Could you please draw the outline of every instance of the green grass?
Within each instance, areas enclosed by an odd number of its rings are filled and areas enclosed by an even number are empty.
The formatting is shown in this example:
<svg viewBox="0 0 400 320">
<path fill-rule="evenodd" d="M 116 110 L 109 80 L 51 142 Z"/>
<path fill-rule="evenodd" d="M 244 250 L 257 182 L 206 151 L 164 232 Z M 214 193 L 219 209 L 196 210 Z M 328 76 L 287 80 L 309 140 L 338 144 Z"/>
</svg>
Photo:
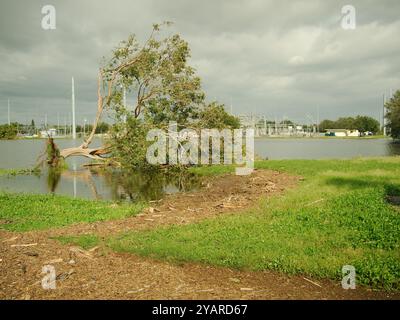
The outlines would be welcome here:
<svg viewBox="0 0 400 320">
<path fill-rule="evenodd" d="M 98 236 L 91 234 L 84 234 L 86 235 L 72 236 L 60 236 L 52 238 L 58 240 L 61 244 L 66 245 L 75 245 L 80 247 L 86 250 L 90 249 L 96 246 L 100 243 L 100 240 Z"/>
<path fill-rule="evenodd" d="M 130 216 L 135 215 L 141 211 L 144 206 L 142 203 L 134 204 L 119 204 L 106 201 L 95 201 L 80 199 L 75 199 L 64 196 L 52 195 L 16 194 L 0 193 L 0 228 L 12 231 L 25 231 L 54 228 L 84 222 L 88 223 L 97 221 L 101 221 L 124 218 Z"/>
<path fill-rule="evenodd" d="M 189 171 L 199 176 L 205 176 L 203 177 L 221 175 L 225 174 L 232 173 L 236 170 L 234 165 L 203 165 L 201 166 L 197 166 L 189 168 Z"/>
<path fill-rule="evenodd" d="M 256 167 L 287 172 L 303 176 L 304 180 L 295 188 L 287 191 L 282 195 L 263 200 L 254 208 L 236 215 L 222 216 L 195 224 L 183 226 L 172 226 L 150 231 L 131 232 L 108 239 L 108 245 L 116 251 L 129 252 L 178 262 L 191 261 L 241 269 L 262 270 L 276 270 L 292 274 L 302 274 L 323 278 L 342 279 L 341 269 L 343 265 L 352 265 L 356 268 L 357 283 L 390 290 L 400 290 L 400 209 L 386 202 L 387 195 L 400 195 L 400 157 L 345 160 L 294 160 L 257 162 Z"/>
</svg>

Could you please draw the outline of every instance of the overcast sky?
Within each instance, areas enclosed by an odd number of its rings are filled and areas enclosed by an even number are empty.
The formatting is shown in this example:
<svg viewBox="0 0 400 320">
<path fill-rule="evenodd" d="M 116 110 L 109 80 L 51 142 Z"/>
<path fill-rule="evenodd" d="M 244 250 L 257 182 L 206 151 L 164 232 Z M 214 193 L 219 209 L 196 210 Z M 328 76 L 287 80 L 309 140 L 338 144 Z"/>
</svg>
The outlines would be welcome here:
<svg viewBox="0 0 400 320">
<path fill-rule="evenodd" d="M 190 63 L 198 72 L 208 99 L 216 99 L 230 107 L 231 103 L 235 114 L 262 114 L 271 119 L 283 117 L 306 123 L 309 115 L 316 120 L 318 106 L 321 119 L 360 114 L 381 118 L 382 93 L 400 88 L 400 0 L 374 1 L 365 0 L 359 1 L 295 1 L 283 0 L 275 1 L 257 0 L 201 1 L 177 0 L 151 1 L 115 0 L 111 1 L 1 0 L 0 7 L 0 123 L 7 122 L 7 98 L 11 99 L 11 121 L 27 122 L 34 118 L 37 124 L 43 123 L 46 113 L 50 122 L 56 123 L 58 113 L 62 124 L 70 116 L 71 102 L 71 76 L 75 77 L 78 124 L 86 118 L 91 122 L 96 109 L 96 77 L 101 58 L 108 55 L 118 43 L 134 32 L 141 40 L 150 34 L 152 24 L 167 20 L 175 22 L 167 33 L 178 33 L 189 42 L 192 57 Z M 347 31 L 341 27 L 342 5 L 352 4 L 356 10 L 356 29 Z M 56 7 L 56 30 L 42 30 L 42 8 L 46 3 Z"/>
</svg>

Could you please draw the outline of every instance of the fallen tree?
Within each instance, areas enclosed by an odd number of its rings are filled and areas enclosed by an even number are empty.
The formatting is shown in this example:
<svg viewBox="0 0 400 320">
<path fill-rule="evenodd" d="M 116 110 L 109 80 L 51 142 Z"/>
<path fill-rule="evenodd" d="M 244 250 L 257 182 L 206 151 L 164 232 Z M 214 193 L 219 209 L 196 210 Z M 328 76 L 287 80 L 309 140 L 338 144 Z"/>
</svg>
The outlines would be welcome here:
<svg viewBox="0 0 400 320">
<path fill-rule="evenodd" d="M 97 94 L 98 96 L 96 116 L 91 132 L 80 146 L 62 150 L 58 153 L 64 159 L 73 156 L 82 156 L 95 160 L 110 160 L 128 168 L 146 166 L 146 151 L 149 144 L 146 140 L 146 136 L 149 130 L 155 128 L 166 128 L 172 120 L 182 127 L 204 126 L 208 128 L 220 127 L 219 122 L 221 117 L 228 121 L 221 126 L 230 128 L 239 124 L 232 119 L 227 119 L 225 114 L 218 116 L 224 109 L 223 105 L 211 104 L 207 107 L 205 103 L 205 95 L 201 88 L 201 82 L 195 71 L 188 63 L 190 52 L 188 43 L 182 39 L 177 34 L 165 37 L 159 37 L 161 25 L 170 25 L 168 21 L 160 25 L 155 24 L 149 37 L 142 46 L 132 34 L 126 41 L 122 41 L 118 47 L 113 50 L 111 58 L 99 69 Z M 112 111 L 115 121 L 106 145 L 96 148 L 89 147 L 93 140 L 98 125 L 105 110 Z M 136 98 L 132 107 L 127 107 L 125 101 L 126 91 Z"/>
<path fill-rule="evenodd" d="M 162 25 L 170 25 L 170 22 L 165 22 L 161 25 L 155 24 L 150 36 L 141 47 L 133 34 L 115 49 L 111 58 L 99 71 L 98 78 L 98 97 L 96 117 L 90 134 L 79 147 L 74 147 L 61 150 L 60 155 L 63 159 L 73 156 L 82 156 L 96 160 L 105 160 L 112 149 L 112 144 L 95 148 L 88 148 L 93 140 L 98 125 L 105 108 L 115 110 L 116 122 L 113 138 L 124 139 L 127 132 L 133 129 L 124 124 L 131 119 L 137 120 L 143 114 L 146 122 L 156 126 L 161 122 L 165 124 L 172 119 L 183 124 L 193 117 L 204 100 L 204 94 L 201 90 L 200 80 L 195 74 L 194 69 L 187 65 L 187 60 L 189 56 L 189 45 L 176 34 L 162 39 L 156 39 Z M 133 110 L 127 110 L 122 99 L 124 89 L 135 94 L 136 100 Z"/>
<path fill-rule="evenodd" d="M 93 125 L 92 130 L 88 137 L 79 147 L 75 147 L 64 149 L 60 151 L 60 156 L 65 159 L 71 156 L 82 156 L 97 160 L 102 160 L 104 159 L 103 155 L 109 154 L 109 147 L 107 146 L 96 148 L 88 148 L 94 137 L 97 126 L 101 118 L 104 108 L 104 99 L 101 88 L 102 86 L 103 70 L 100 70 L 98 77 L 98 99 L 97 110 L 95 120 Z M 109 103 L 111 98 L 111 89 L 109 89 L 106 99 L 107 103 Z"/>
</svg>

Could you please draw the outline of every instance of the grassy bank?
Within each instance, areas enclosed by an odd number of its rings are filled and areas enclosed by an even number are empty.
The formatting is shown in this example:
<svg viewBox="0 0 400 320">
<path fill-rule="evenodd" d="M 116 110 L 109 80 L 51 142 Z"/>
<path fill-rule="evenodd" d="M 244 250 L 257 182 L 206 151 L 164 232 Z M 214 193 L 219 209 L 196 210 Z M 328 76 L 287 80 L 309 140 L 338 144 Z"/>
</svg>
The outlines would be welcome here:
<svg viewBox="0 0 400 320">
<path fill-rule="evenodd" d="M 319 277 L 326 277 L 339 280 L 342 276 L 341 269 L 343 265 L 354 265 L 357 273 L 357 283 L 385 289 L 400 290 L 400 208 L 387 202 L 388 197 L 400 195 L 400 158 L 386 158 L 345 160 L 307 160 L 263 161 L 256 164 L 258 168 L 272 169 L 301 175 L 305 178 L 298 186 L 282 195 L 262 201 L 254 208 L 237 215 L 219 217 L 196 224 L 184 226 L 175 226 L 143 232 L 131 232 L 109 239 L 109 245 L 116 251 L 128 252 L 175 261 L 192 261 L 230 267 L 257 270 L 275 270 L 291 273 L 299 273 Z M 205 169 L 206 174 L 221 173 L 216 169 Z"/>
<path fill-rule="evenodd" d="M 54 195 L 11 194 L 5 193 L 0 193 L 0 228 L 12 231 L 26 231 L 52 228 L 64 226 L 82 222 L 90 223 L 91 222 L 125 218 L 139 213 L 143 209 L 143 204 L 118 204 L 106 201 L 95 201 L 80 199 L 74 199 L 69 197 Z"/>
<path fill-rule="evenodd" d="M 52 238 L 57 240 L 61 243 L 65 245 L 75 245 L 81 247 L 86 250 L 87 250 L 96 246 L 100 243 L 100 238 L 97 236 L 93 234 L 83 234 L 85 235 L 75 236 L 60 236 Z"/>
</svg>

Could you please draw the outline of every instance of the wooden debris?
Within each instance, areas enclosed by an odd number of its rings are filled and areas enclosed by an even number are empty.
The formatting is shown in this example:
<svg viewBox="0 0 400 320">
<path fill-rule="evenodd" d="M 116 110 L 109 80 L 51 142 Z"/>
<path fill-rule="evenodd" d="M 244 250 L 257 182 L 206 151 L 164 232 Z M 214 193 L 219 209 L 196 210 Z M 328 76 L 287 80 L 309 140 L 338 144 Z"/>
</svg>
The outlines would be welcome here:
<svg viewBox="0 0 400 320">
<path fill-rule="evenodd" d="M 29 251 L 30 252 L 24 252 L 24 254 L 29 256 L 36 257 L 39 255 L 37 252 L 33 252 Z"/>
<path fill-rule="evenodd" d="M 215 290 L 213 289 L 204 289 L 202 290 L 198 290 L 198 292 L 211 292 Z"/>
<path fill-rule="evenodd" d="M 10 246 L 12 247 L 28 247 L 35 246 L 38 244 L 36 243 L 32 243 L 28 244 L 14 244 Z"/>
<path fill-rule="evenodd" d="M 9 242 L 14 241 L 19 238 L 17 237 L 19 236 L 14 236 L 14 237 L 1 241 L 4 242 Z"/>
<path fill-rule="evenodd" d="M 61 258 L 56 258 L 58 259 L 54 259 L 44 262 L 44 264 L 51 264 L 56 263 L 63 262 L 63 259 Z"/>
<path fill-rule="evenodd" d="M 90 252 L 84 250 L 78 247 L 71 247 L 70 250 L 71 251 L 77 255 L 78 256 L 85 257 L 83 258 L 93 259 L 93 258 L 90 253 Z"/>
<path fill-rule="evenodd" d="M 74 269 L 71 269 L 67 272 L 62 273 L 58 275 L 57 275 L 56 279 L 58 280 L 62 280 L 61 281 L 66 279 L 70 277 L 73 273 L 75 273 Z"/>
<path fill-rule="evenodd" d="M 303 278 L 303 279 L 317 286 L 322 288 L 323 287 L 319 284 L 313 281 L 311 281 L 311 280 L 304 277 Z"/>
<path fill-rule="evenodd" d="M 149 207 L 148 210 L 149 213 L 160 212 L 160 210 L 154 207 Z"/>
<path fill-rule="evenodd" d="M 128 294 L 141 292 L 142 290 L 143 292 L 144 288 L 139 288 L 141 289 L 131 291 L 127 291 Z"/>
<path fill-rule="evenodd" d="M 322 201 L 324 201 L 324 199 L 321 199 L 314 201 L 305 205 L 305 207 L 310 206 L 314 204 L 318 203 Z"/>
</svg>

